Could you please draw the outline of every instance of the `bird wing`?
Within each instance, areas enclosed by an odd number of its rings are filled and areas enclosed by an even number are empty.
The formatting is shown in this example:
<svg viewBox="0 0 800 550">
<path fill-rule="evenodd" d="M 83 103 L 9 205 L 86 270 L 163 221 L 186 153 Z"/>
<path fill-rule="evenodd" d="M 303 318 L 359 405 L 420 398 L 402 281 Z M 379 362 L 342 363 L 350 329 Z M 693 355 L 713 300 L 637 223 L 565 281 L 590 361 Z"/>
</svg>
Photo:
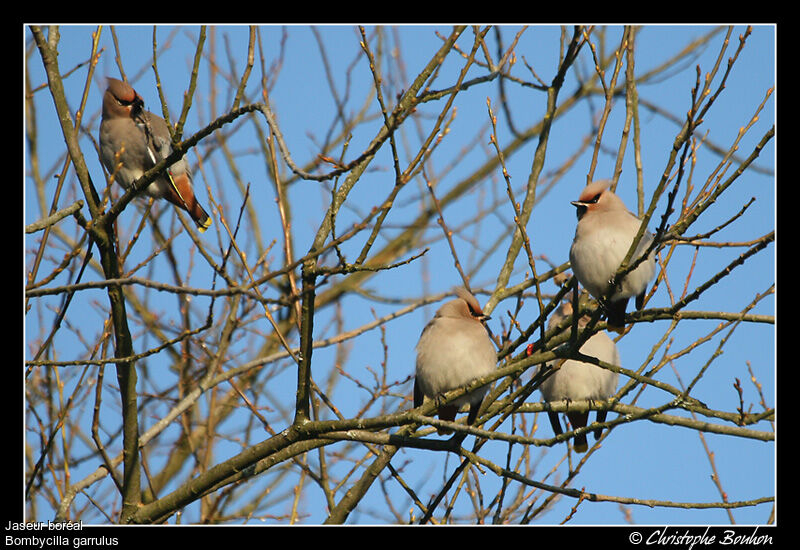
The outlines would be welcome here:
<svg viewBox="0 0 800 550">
<path fill-rule="evenodd" d="M 167 139 L 154 133 L 150 124 L 149 118 L 144 112 L 138 119 L 137 125 L 144 132 L 147 145 L 147 151 L 153 166 L 168 156 L 172 151 L 171 142 Z M 165 172 L 169 184 L 188 211 L 188 204 L 180 191 L 173 178 L 171 165 Z"/>
</svg>

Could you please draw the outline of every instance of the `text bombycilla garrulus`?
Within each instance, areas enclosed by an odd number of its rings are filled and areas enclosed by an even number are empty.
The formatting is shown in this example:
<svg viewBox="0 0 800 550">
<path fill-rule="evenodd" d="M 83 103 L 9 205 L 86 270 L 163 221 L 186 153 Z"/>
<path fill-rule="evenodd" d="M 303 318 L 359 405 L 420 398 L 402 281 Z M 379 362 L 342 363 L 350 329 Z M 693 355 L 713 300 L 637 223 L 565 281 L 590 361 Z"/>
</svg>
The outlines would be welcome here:
<svg viewBox="0 0 800 550">
<path fill-rule="evenodd" d="M 414 388 L 414 408 L 422 405 L 425 397 L 436 399 L 442 394 L 466 385 L 476 379 L 491 373 L 496 366 L 496 350 L 483 323 L 487 318 L 475 297 L 464 289 L 458 289 L 457 298 L 442 305 L 433 318 L 424 328 L 417 345 L 416 368 Z M 437 409 L 441 420 L 453 421 L 461 405 L 470 404 L 467 422 L 471 426 L 476 418 L 482 401 L 489 388 L 487 384 Z M 441 427 L 436 430 L 443 435 L 453 431 Z"/>
<path fill-rule="evenodd" d="M 149 169 L 173 152 L 171 138 L 166 121 L 145 109 L 143 99 L 128 83 L 108 77 L 108 86 L 103 96 L 102 120 L 100 126 L 100 148 L 102 161 L 109 173 L 126 189 Z M 163 175 L 153 181 L 145 190 L 146 194 L 155 198 L 164 198 L 188 213 L 203 233 L 213 222 L 195 197 L 191 174 L 186 160 L 182 158 L 169 166 Z"/>
<path fill-rule="evenodd" d="M 565 401 L 604 400 L 615 393 L 618 380 L 618 373 L 590 363 L 569 359 L 563 361 L 560 367 L 542 382 L 539 388 L 545 401 L 549 403 Z M 605 331 L 594 333 L 581 347 L 580 354 L 591 356 L 610 364 L 620 366 L 620 354 L 615 344 Z M 565 301 L 553 315 L 548 324 L 548 328 L 552 328 L 572 313 L 572 304 Z M 589 412 L 566 412 L 573 430 L 587 426 Z M 588 447 L 585 433 L 575 435 L 573 445 L 576 452 L 585 452 Z M 548 411 L 548 416 L 555 435 L 563 434 L 557 412 Z M 597 410 L 597 423 L 605 422 L 607 411 Z M 583 329 L 590 318 L 584 315 L 577 323 Z M 602 429 L 598 428 L 594 430 L 595 439 L 599 439 Z M 551 362 L 549 366 L 554 366 L 557 362 Z"/>
<path fill-rule="evenodd" d="M 621 265 L 641 225 L 641 221 L 628 211 L 621 199 L 609 189 L 610 181 L 596 181 L 586 186 L 577 200 L 571 203 L 577 207 L 578 223 L 569 256 L 574 274 L 580 284 L 596 299 L 600 299 L 608 289 L 609 283 Z M 627 273 L 604 304 L 609 329 L 620 332 L 624 329 L 627 304 L 630 297 L 635 296 L 637 309 L 642 307 L 647 286 L 655 275 L 655 259 L 653 252 L 633 270 Z M 645 230 L 628 265 L 633 264 L 645 251 L 653 240 L 652 234 Z"/>
</svg>

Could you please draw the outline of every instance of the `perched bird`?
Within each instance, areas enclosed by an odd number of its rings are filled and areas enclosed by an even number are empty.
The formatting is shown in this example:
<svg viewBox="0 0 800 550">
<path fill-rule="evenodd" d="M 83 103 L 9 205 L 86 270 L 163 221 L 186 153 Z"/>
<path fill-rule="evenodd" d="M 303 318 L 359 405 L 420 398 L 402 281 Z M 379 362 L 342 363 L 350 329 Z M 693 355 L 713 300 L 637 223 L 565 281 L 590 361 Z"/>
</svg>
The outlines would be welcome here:
<svg viewBox="0 0 800 550">
<path fill-rule="evenodd" d="M 126 189 L 146 171 L 173 152 L 169 129 L 165 120 L 144 109 L 144 100 L 128 83 L 108 77 L 108 86 L 104 94 L 99 138 L 102 161 L 109 173 Z M 205 231 L 213 222 L 195 197 L 192 179 L 186 159 L 182 158 L 168 167 L 164 174 L 153 181 L 145 190 L 148 196 L 163 198 L 189 213 L 201 232 Z"/>
<path fill-rule="evenodd" d="M 422 405 L 425 397 L 436 399 L 442 394 L 466 385 L 475 379 L 491 373 L 496 366 L 496 350 L 483 323 L 487 318 L 474 296 L 465 290 L 458 289 L 457 298 L 442 305 L 433 318 L 424 328 L 417 345 L 416 370 L 414 389 L 414 408 Z M 475 421 L 482 401 L 489 388 L 487 384 L 437 409 L 441 420 L 453 421 L 461 405 L 470 404 L 467 422 L 471 426 Z M 453 432 L 445 428 L 437 428 L 438 433 L 442 435 Z"/>
<path fill-rule="evenodd" d="M 615 393 L 619 374 L 593 364 L 569 359 L 563 361 L 560 367 L 541 383 L 540 390 L 545 401 L 549 403 L 565 401 L 604 400 Z M 610 364 L 620 366 L 620 355 L 615 344 L 605 331 L 594 333 L 580 348 L 580 353 L 593 357 Z M 572 304 L 565 301 L 551 318 L 547 327 L 552 328 L 572 313 Z M 588 425 L 588 412 L 566 412 L 573 430 Z M 584 452 L 588 449 L 586 433 L 575 435 L 573 444 L 576 452 Z M 563 434 L 557 412 L 548 411 L 548 416 L 555 435 Z M 607 411 L 597 411 L 597 423 L 605 422 Z M 577 323 L 583 329 L 590 318 L 584 315 Z M 595 439 L 599 439 L 603 428 L 596 428 L 594 432 Z M 552 367 L 557 366 L 558 361 L 548 363 Z"/>
<path fill-rule="evenodd" d="M 599 300 L 608 289 L 610 281 L 621 265 L 641 225 L 640 220 L 627 210 L 620 198 L 608 189 L 611 181 L 596 181 L 586 186 L 580 195 L 579 200 L 571 202 L 577 209 L 578 224 L 570 251 L 570 261 L 577 280 L 593 296 Z M 620 333 L 624 328 L 627 304 L 630 297 L 635 296 L 637 310 L 642 307 L 648 283 L 653 279 L 656 266 L 653 252 L 632 271 L 627 273 L 604 304 L 609 329 Z M 653 240 L 652 234 L 645 230 L 628 265 L 636 261 L 645 251 Z"/>
</svg>

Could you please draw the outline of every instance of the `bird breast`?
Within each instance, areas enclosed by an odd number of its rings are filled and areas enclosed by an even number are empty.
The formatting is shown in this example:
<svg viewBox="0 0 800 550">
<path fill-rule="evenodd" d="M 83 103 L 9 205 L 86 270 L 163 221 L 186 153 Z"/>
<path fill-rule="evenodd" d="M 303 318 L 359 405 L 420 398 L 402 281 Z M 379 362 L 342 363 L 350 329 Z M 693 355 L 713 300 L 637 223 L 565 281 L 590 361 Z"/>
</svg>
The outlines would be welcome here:
<svg viewBox="0 0 800 550">
<path fill-rule="evenodd" d="M 604 400 L 615 393 L 619 374 L 593 364 L 572 360 L 566 360 L 559 369 L 547 378 L 540 386 L 540 390 L 545 401 L 554 402 L 565 400 L 577 401 L 590 399 L 597 400 Z M 600 332 L 593 335 L 581 348 L 581 354 L 595 357 L 607 363 L 619 366 L 620 362 L 619 353 L 614 343 L 605 332 Z"/>
<path fill-rule="evenodd" d="M 600 230 L 593 230 L 592 223 L 596 220 L 586 217 L 579 223 L 570 253 L 570 258 L 573 270 L 578 279 L 593 296 L 598 297 L 603 294 L 610 278 L 614 275 L 624 259 L 641 221 L 626 212 L 613 224 L 605 224 Z M 621 288 L 612 297 L 617 299 L 634 296 L 642 292 L 654 275 L 655 265 L 651 257 L 625 276 Z M 632 262 L 643 253 L 652 241 L 652 235 L 646 231 L 641 239 L 631 260 Z"/>
<path fill-rule="evenodd" d="M 424 330 L 417 347 L 416 375 L 424 393 L 429 397 L 466 385 L 474 379 L 491 373 L 495 369 L 496 352 L 484 327 L 475 321 L 445 318 L 437 318 Z M 483 397 L 488 389 L 483 387 L 481 392 L 473 392 L 472 397 Z M 464 399 L 459 401 L 467 402 L 472 400 Z"/>
</svg>

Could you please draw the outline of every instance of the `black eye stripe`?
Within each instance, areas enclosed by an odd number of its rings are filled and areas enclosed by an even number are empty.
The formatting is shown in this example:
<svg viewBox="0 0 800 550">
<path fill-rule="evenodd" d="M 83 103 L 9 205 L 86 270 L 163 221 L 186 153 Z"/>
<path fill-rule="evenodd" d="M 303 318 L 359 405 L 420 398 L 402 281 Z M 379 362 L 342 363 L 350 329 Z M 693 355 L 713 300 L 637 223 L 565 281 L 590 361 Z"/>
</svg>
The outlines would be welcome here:
<svg viewBox="0 0 800 550">
<path fill-rule="evenodd" d="M 482 317 L 482 312 L 475 310 L 472 306 L 468 304 L 468 306 L 469 312 L 472 317 Z"/>
<path fill-rule="evenodd" d="M 120 105 L 127 106 L 143 103 L 138 97 L 134 97 L 134 99 L 132 100 L 127 100 L 114 96 L 114 98 Z"/>
</svg>

